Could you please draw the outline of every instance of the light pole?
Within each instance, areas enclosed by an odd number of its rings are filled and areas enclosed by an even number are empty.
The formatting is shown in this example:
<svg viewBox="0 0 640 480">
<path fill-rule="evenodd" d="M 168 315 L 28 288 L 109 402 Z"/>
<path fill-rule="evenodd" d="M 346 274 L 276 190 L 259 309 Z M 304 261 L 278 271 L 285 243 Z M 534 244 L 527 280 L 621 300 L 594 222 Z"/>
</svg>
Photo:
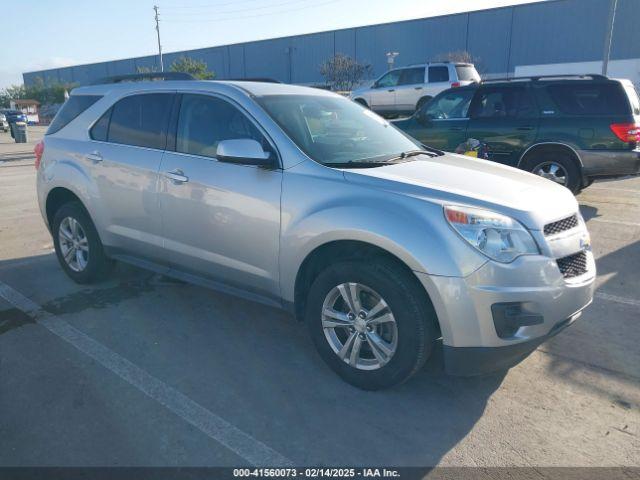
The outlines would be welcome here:
<svg viewBox="0 0 640 480">
<path fill-rule="evenodd" d="M 155 12 L 155 21 L 156 25 L 155 28 L 157 32 L 157 37 L 158 47 L 159 57 L 160 71 L 162 72 L 164 71 L 163 64 L 162 50 L 161 46 L 160 37 L 159 18 L 159 14 L 158 11 L 159 7 L 157 5 L 153 7 Z"/>
<path fill-rule="evenodd" d="M 386 53 L 388 68 L 388 70 L 391 70 L 393 68 L 395 59 L 399 54 L 399 52 L 388 52 Z"/>
<path fill-rule="evenodd" d="M 609 0 L 611 1 L 609 17 L 607 27 L 607 31 L 605 37 L 605 41 L 603 57 L 602 72 L 603 75 L 607 75 L 608 71 L 608 66 L 610 58 L 612 45 L 613 36 L 613 32 L 617 7 L 617 0 Z"/>
</svg>

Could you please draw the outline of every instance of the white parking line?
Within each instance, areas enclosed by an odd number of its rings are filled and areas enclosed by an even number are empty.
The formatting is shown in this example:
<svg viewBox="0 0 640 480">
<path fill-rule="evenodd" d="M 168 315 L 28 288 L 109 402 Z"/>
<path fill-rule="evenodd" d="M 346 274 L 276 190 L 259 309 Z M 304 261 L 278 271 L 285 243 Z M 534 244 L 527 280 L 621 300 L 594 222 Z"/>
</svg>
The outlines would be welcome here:
<svg viewBox="0 0 640 480">
<path fill-rule="evenodd" d="M 38 305 L 9 286 L 0 281 L 0 296 L 17 308 L 32 317 L 37 323 L 89 356 L 106 368 L 198 429 L 206 435 L 224 446 L 255 466 L 293 466 L 292 461 L 203 407 L 185 395 L 146 372 L 107 347 L 83 333 L 64 320 L 45 311 Z"/>
<path fill-rule="evenodd" d="M 613 295 L 601 292 L 596 292 L 595 297 L 605 300 L 634 306 L 640 307 L 640 300 Z"/>
</svg>

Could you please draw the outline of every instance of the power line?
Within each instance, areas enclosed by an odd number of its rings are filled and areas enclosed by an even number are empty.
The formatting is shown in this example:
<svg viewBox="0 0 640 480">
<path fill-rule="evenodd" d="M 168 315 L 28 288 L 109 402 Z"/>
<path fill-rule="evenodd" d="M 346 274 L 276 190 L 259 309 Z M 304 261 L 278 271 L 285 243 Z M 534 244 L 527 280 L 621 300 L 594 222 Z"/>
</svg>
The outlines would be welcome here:
<svg viewBox="0 0 640 480">
<path fill-rule="evenodd" d="M 225 6 L 242 4 L 245 3 L 250 3 L 258 1 L 265 1 L 263 0 L 235 0 L 221 3 L 211 4 L 188 5 L 170 6 L 164 6 L 162 10 L 175 10 L 196 9 L 200 9 L 217 8 Z"/>
<path fill-rule="evenodd" d="M 202 19 L 194 20 L 171 20 L 173 19 L 165 20 L 171 23 L 215 23 L 225 21 L 237 20 L 253 18 L 258 18 L 266 16 L 271 16 L 286 13 L 305 10 L 311 8 L 315 8 L 329 4 L 336 3 L 342 0 L 331 0 L 313 5 L 308 5 L 303 7 L 287 9 L 274 12 L 256 14 L 254 15 L 248 15 L 213 19 L 213 20 Z"/>
<path fill-rule="evenodd" d="M 287 1 L 273 4 L 254 7 L 231 10 L 219 11 L 215 12 L 216 16 L 225 14 L 245 12 L 249 10 L 253 11 L 294 4 L 307 2 L 312 0 L 289 0 Z M 182 16 L 202 16 L 202 12 L 180 12 L 178 13 L 172 13 L 171 18 L 177 15 Z M 312 7 L 314 5 L 308 5 Z"/>
</svg>

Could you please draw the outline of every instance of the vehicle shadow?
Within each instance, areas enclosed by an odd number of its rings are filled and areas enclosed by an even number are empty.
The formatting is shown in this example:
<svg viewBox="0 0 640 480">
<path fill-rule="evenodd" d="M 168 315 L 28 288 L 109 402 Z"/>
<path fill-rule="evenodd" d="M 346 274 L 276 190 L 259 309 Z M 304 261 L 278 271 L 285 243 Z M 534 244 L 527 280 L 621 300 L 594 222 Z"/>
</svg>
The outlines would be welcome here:
<svg viewBox="0 0 640 480">
<path fill-rule="evenodd" d="M 429 364 L 408 382 L 393 389 L 379 392 L 364 392 L 344 383 L 324 363 L 316 353 L 303 325 L 282 311 L 189 285 L 171 281 L 128 266 L 118 266 L 111 280 L 96 286 L 77 286 L 65 277 L 50 254 L 38 257 L 0 262 L 0 280 L 18 289 L 27 282 L 31 291 L 46 292 L 44 285 L 56 285 L 49 295 L 38 300 L 40 305 L 213 412 L 301 465 L 367 465 L 434 466 L 471 431 L 484 412 L 490 397 L 502 383 L 505 374 L 468 378 L 448 377 L 443 371 L 441 347 L 437 344 Z M 78 379 L 100 392 L 101 378 Z M 37 442 L 37 431 L 31 441 Z M 104 458 L 108 465 L 113 459 Z"/>
</svg>

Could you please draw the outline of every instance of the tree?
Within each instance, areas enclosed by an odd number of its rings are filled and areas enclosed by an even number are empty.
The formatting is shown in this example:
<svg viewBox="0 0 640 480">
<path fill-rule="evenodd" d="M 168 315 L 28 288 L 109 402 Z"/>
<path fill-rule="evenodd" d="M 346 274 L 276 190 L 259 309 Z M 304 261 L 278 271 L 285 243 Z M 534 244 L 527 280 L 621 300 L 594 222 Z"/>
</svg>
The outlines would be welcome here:
<svg viewBox="0 0 640 480">
<path fill-rule="evenodd" d="M 366 63 L 361 63 L 349 56 L 341 53 L 337 53 L 331 58 L 322 63 L 320 67 L 320 72 L 331 89 L 337 91 L 350 91 L 364 80 L 370 77 L 372 69 L 371 65 Z"/>
<path fill-rule="evenodd" d="M 474 64 L 477 71 L 481 74 L 485 71 L 484 65 L 480 57 L 474 57 L 470 52 L 463 50 L 453 51 L 445 53 L 442 53 L 436 56 L 435 61 L 445 61 L 461 63 L 469 63 Z"/>
<path fill-rule="evenodd" d="M 215 78 L 215 73 L 208 70 L 207 64 L 205 62 L 185 56 L 182 56 L 173 62 L 169 68 L 171 72 L 181 72 L 191 74 L 194 78 L 204 80 L 210 80 Z"/>
<path fill-rule="evenodd" d="M 36 77 L 31 85 L 14 85 L 6 88 L 0 91 L 0 106 L 4 108 L 9 107 L 12 100 L 19 100 L 30 99 L 38 101 L 42 105 L 46 105 L 59 104 L 65 101 L 64 95 L 66 91 L 70 91 L 78 85 L 71 83 L 54 83 L 47 86 L 41 77 Z"/>
</svg>

